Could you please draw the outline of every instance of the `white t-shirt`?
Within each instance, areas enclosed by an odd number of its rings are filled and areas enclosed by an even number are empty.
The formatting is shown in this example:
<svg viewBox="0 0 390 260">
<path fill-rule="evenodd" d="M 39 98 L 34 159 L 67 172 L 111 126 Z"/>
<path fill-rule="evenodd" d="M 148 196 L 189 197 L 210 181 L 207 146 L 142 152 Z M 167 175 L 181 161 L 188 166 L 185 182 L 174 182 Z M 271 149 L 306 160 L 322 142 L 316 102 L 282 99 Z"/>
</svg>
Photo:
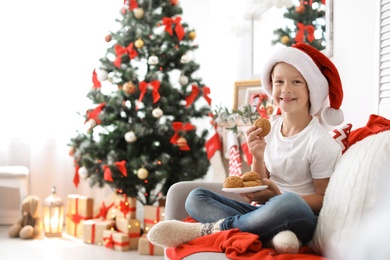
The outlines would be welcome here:
<svg viewBox="0 0 390 260">
<path fill-rule="evenodd" d="M 271 132 L 265 138 L 267 145 L 265 151 L 264 160 L 267 168 L 270 173 L 270 179 L 274 181 L 282 192 L 294 192 L 302 195 L 307 194 L 311 194 L 315 192 L 315 188 L 313 183 L 313 179 L 322 179 L 330 177 L 333 173 L 336 165 L 341 155 L 341 148 L 320 123 L 314 117 L 304 130 L 294 136 L 288 137 L 282 136 L 281 131 L 283 120 L 281 117 L 272 122 Z"/>
</svg>

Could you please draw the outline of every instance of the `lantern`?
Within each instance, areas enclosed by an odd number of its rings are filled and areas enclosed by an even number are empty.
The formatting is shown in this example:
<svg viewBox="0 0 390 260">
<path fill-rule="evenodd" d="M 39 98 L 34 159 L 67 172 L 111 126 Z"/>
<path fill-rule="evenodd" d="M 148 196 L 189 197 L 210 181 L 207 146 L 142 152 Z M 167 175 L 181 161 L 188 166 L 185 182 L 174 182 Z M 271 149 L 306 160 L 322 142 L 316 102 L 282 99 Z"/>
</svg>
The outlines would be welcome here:
<svg viewBox="0 0 390 260">
<path fill-rule="evenodd" d="M 53 186 L 50 194 L 45 200 L 43 204 L 43 219 L 45 236 L 50 237 L 58 237 L 62 236 L 63 219 L 64 211 L 64 205 L 60 197 L 56 195 L 56 188 Z"/>
</svg>

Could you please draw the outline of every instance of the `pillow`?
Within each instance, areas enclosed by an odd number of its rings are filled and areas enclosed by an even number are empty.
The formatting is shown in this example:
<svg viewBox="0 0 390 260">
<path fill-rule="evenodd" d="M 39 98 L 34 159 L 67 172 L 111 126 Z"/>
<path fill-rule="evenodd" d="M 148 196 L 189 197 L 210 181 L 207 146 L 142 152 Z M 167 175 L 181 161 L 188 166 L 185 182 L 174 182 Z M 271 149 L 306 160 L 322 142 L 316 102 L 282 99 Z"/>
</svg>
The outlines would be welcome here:
<svg viewBox="0 0 390 260">
<path fill-rule="evenodd" d="M 342 257 L 351 249 L 353 239 L 360 227 L 363 217 L 367 217 L 377 202 L 379 186 L 389 172 L 390 166 L 390 131 L 385 131 L 380 133 L 366 137 L 366 138 L 350 147 L 340 159 L 330 180 L 324 198 L 323 206 L 318 219 L 318 223 L 314 233 L 313 238 L 309 245 L 314 251 L 327 257 L 338 259 L 346 259 Z"/>
<path fill-rule="evenodd" d="M 342 154 L 344 154 L 347 149 L 349 148 L 348 143 L 348 138 L 350 134 L 352 126 L 353 125 L 349 123 L 344 125 L 339 128 L 334 129 L 334 130 L 329 132 L 331 135 L 340 146 L 342 150 Z"/>
</svg>

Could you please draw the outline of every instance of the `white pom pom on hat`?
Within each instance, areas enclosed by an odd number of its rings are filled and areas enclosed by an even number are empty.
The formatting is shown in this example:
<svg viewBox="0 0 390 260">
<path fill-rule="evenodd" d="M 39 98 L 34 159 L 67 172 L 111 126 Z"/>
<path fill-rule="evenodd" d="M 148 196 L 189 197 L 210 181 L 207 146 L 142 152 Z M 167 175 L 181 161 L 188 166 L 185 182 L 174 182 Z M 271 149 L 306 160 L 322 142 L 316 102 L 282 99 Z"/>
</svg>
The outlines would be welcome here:
<svg viewBox="0 0 390 260">
<path fill-rule="evenodd" d="M 298 43 L 289 47 L 282 48 L 269 57 L 265 63 L 262 72 L 261 81 L 266 93 L 270 96 L 272 96 L 272 92 L 271 73 L 275 64 L 281 62 L 287 63 L 295 67 L 302 75 L 305 79 L 309 89 L 310 105 L 310 114 L 316 114 L 321 108 L 325 99 L 329 96 L 330 107 L 326 107 L 321 114 L 322 119 L 329 125 L 338 125 L 343 123 L 344 119 L 343 113 L 340 108 L 343 98 L 343 93 L 341 80 L 337 69 L 335 66 L 325 55 L 315 48 L 305 43 Z"/>
</svg>

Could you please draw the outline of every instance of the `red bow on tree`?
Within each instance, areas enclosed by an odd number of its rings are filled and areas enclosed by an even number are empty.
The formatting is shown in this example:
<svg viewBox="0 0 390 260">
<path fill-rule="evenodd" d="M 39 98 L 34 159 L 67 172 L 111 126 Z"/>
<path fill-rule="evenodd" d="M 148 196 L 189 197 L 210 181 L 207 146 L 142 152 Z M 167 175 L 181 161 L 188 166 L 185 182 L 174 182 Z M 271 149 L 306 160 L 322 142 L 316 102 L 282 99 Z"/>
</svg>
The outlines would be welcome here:
<svg viewBox="0 0 390 260">
<path fill-rule="evenodd" d="M 177 140 L 180 138 L 179 131 L 183 132 L 186 131 L 194 130 L 196 127 L 190 123 L 184 123 L 184 124 L 181 122 L 174 122 L 173 121 L 172 126 L 175 131 L 175 134 L 171 137 L 170 142 L 173 144 L 177 144 Z M 189 146 L 186 144 L 182 146 L 180 146 L 180 150 L 190 150 Z"/>
<path fill-rule="evenodd" d="M 158 91 L 160 87 L 160 81 L 156 80 L 153 81 L 149 83 L 144 81 L 140 82 L 139 87 L 141 93 L 139 98 L 139 102 L 142 102 L 143 99 L 149 86 L 152 88 L 153 102 L 154 103 L 158 102 L 159 98 L 160 100 L 160 95 Z"/>
<path fill-rule="evenodd" d="M 98 125 L 99 124 L 101 123 L 101 119 L 100 121 L 99 116 L 106 104 L 105 102 L 100 104 L 97 107 L 92 110 L 87 110 L 86 115 L 87 117 L 85 123 L 89 121 L 90 119 L 94 119 Z"/>
<path fill-rule="evenodd" d="M 112 173 L 108 165 L 103 165 L 104 173 L 104 180 L 111 182 L 113 182 Z"/>
<path fill-rule="evenodd" d="M 175 24 L 175 32 L 177 36 L 180 41 L 184 38 L 185 34 L 183 26 L 180 24 L 181 18 L 179 17 L 177 17 L 174 19 L 168 17 L 164 17 L 163 16 L 162 21 L 165 26 L 165 31 L 171 35 L 172 37 L 173 33 L 172 28 L 172 24 Z"/>
<path fill-rule="evenodd" d="M 101 82 L 98 80 L 96 71 L 95 70 L 94 68 L 92 75 L 93 88 L 96 89 L 102 88 L 101 87 Z"/>
<path fill-rule="evenodd" d="M 127 161 L 123 160 L 120 162 L 115 162 L 114 165 L 117 166 L 118 170 L 122 173 L 123 176 L 127 177 L 127 172 L 126 165 L 125 167 L 126 162 Z"/>
<path fill-rule="evenodd" d="M 133 43 L 130 43 L 126 48 L 116 44 L 114 48 L 116 55 L 117 56 L 115 62 L 114 60 L 114 64 L 117 68 L 118 67 L 121 65 L 121 56 L 125 54 L 126 54 L 132 59 L 138 56 L 137 50 L 133 49 Z"/>
<path fill-rule="evenodd" d="M 75 172 L 73 180 L 73 182 L 76 188 L 77 188 L 80 181 L 79 174 L 78 172 L 80 167 L 79 166 L 77 162 L 75 160 Z"/>
<path fill-rule="evenodd" d="M 198 95 L 200 91 L 199 87 L 195 85 L 192 85 L 192 93 L 188 96 L 186 98 L 186 107 L 188 107 L 193 104 L 193 103 Z M 203 90 L 203 95 L 206 100 L 207 101 L 210 106 L 211 104 L 211 98 L 207 95 L 210 94 L 210 88 L 205 86 L 201 89 Z"/>
<path fill-rule="evenodd" d="M 129 10 L 134 10 L 132 9 L 138 8 L 138 4 L 136 0 L 130 0 L 129 3 Z M 127 1 L 128 3 L 128 0 L 124 0 L 124 5 L 125 5 Z"/>
<path fill-rule="evenodd" d="M 296 34 L 295 40 L 298 44 L 298 42 L 303 42 L 304 40 L 304 36 L 305 30 L 307 33 L 307 40 L 310 42 L 314 41 L 315 37 L 314 38 L 314 33 L 315 29 L 313 25 L 305 25 L 302 23 L 298 23 L 297 26 L 298 30 Z"/>
</svg>

